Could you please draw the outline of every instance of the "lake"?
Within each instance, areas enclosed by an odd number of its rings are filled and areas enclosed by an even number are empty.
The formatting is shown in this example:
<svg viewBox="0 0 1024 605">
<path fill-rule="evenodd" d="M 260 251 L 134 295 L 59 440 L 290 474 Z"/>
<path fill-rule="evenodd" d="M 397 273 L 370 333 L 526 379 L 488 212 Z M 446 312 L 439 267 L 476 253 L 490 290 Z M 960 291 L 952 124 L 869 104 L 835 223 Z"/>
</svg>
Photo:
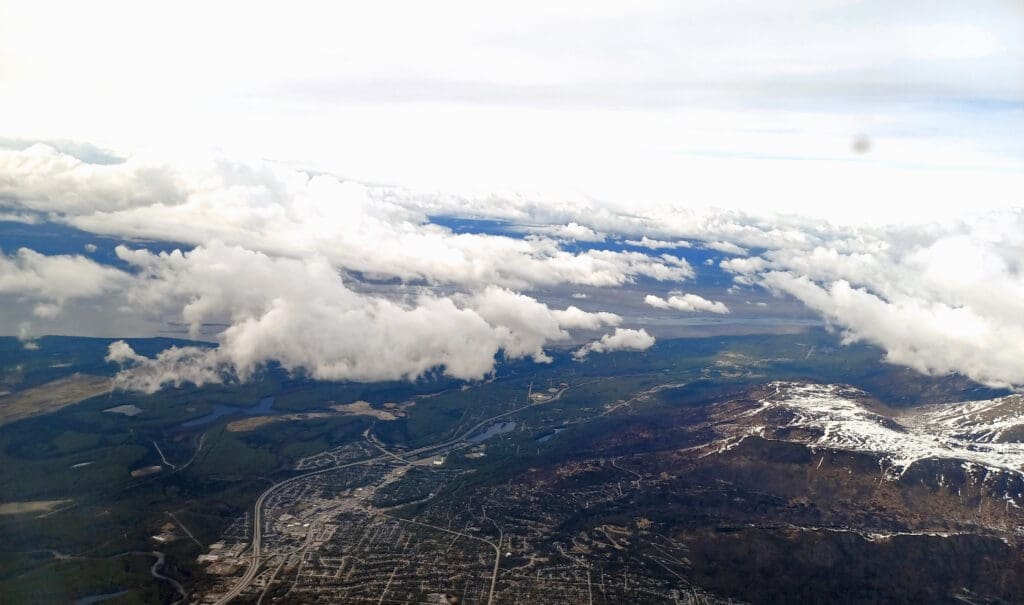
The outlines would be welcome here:
<svg viewBox="0 0 1024 605">
<path fill-rule="evenodd" d="M 468 438 L 468 441 L 474 443 L 478 443 L 497 435 L 506 433 L 514 430 L 518 423 L 511 421 L 494 424 L 490 426 L 481 433 L 476 434 L 472 437 Z"/>
<path fill-rule="evenodd" d="M 567 429 L 569 427 L 559 427 L 553 429 L 553 432 L 544 435 L 537 439 L 537 443 L 544 443 L 548 441 L 554 437 L 561 432 Z"/>
<path fill-rule="evenodd" d="M 221 404 L 216 405 L 210 413 L 204 416 L 184 422 L 179 426 L 187 428 L 206 425 L 214 422 L 222 417 L 236 415 L 245 415 L 250 416 L 274 414 L 279 412 L 273 409 L 274 397 L 270 396 L 261 399 L 257 405 L 248 407 L 232 406 Z"/>
</svg>

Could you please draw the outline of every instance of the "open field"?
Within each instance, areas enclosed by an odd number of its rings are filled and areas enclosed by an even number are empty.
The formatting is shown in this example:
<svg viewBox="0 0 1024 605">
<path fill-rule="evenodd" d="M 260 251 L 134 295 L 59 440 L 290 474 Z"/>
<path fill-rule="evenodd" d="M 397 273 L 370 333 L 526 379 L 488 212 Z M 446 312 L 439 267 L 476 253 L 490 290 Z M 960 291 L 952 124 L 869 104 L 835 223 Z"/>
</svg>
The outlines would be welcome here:
<svg viewBox="0 0 1024 605">
<path fill-rule="evenodd" d="M 35 513 L 43 513 L 48 512 L 62 505 L 70 502 L 70 500 L 41 500 L 37 501 L 14 502 L 0 503 L 0 515 L 15 515 Z"/>
<path fill-rule="evenodd" d="M 231 422 L 226 425 L 226 429 L 231 432 L 244 432 L 251 431 L 268 424 L 287 421 L 306 420 L 330 417 L 332 414 L 320 412 L 312 412 L 308 413 L 302 413 L 278 415 L 270 415 L 256 416 L 245 418 Z"/>
<path fill-rule="evenodd" d="M 385 421 L 391 421 L 406 415 L 405 410 L 415 404 L 411 401 L 402 404 L 388 403 L 383 404 L 385 409 L 377 409 L 372 407 L 369 402 L 360 400 L 352 403 L 332 405 L 330 408 L 343 414 L 358 415 L 366 415 L 371 416 L 378 420 Z"/>
<path fill-rule="evenodd" d="M 384 404 L 386 409 L 379 409 L 372 407 L 370 403 L 365 401 L 358 401 L 348 404 L 336 404 L 329 407 L 336 413 L 324 412 L 313 412 L 286 414 L 253 416 L 230 422 L 226 425 L 226 429 L 231 432 L 244 432 L 251 431 L 268 424 L 280 422 L 319 419 L 335 416 L 368 416 L 380 421 L 393 421 L 405 416 L 405 408 L 413 406 L 412 402 L 401 404 Z"/>
<path fill-rule="evenodd" d="M 0 425 L 8 424 L 22 419 L 49 413 L 109 391 L 111 387 L 110 377 L 76 373 L 69 376 L 52 381 L 42 385 L 0 397 Z"/>
</svg>

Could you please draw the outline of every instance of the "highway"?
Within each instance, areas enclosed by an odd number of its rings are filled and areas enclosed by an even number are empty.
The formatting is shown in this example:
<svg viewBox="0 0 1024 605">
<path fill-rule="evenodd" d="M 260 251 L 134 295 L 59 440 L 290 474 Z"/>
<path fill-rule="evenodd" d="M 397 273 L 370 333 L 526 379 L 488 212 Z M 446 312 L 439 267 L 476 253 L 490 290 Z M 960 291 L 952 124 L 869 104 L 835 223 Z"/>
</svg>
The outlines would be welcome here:
<svg viewBox="0 0 1024 605">
<path fill-rule="evenodd" d="M 263 505 L 267 498 L 277 490 L 287 485 L 312 476 L 340 469 L 377 462 L 388 458 L 386 455 L 378 457 L 316 470 L 293 477 L 276 483 L 260 494 L 254 506 L 253 523 L 253 539 L 251 547 L 251 563 L 245 574 L 231 590 L 216 601 L 217 605 L 222 605 L 228 603 L 248 587 L 257 574 L 260 562 L 263 513 Z"/>
<path fill-rule="evenodd" d="M 341 469 L 398 458 L 404 462 L 410 457 L 446 448 L 453 449 L 455 445 L 463 442 L 482 427 L 497 420 L 514 414 L 537 404 L 529 403 L 520 407 L 482 420 L 459 435 L 445 442 L 426 446 L 403 453 L 404 459 L 388 452 L 380 456 L 312 471 L 286 479 L 274 484 L 261 493 L 253 507 L 253 538 L 251 546 L 250 565 L 246 572 L 233 588 L 216 601 L 216 605 L 225 605 L 235 598 L 249 586 L 257 575 L 260 567 L 263 514 L 263 506 L 268 497 L 281 488 L 309 477 Z M 496 561 L 492 576 L 491 595 L 492 599 L 500 558 L 500 551 L 493 543 L 496 553 Z M 569 387 L 564 387 L 552 397 L 539 404 L 558 399 Z"/>
</svg>

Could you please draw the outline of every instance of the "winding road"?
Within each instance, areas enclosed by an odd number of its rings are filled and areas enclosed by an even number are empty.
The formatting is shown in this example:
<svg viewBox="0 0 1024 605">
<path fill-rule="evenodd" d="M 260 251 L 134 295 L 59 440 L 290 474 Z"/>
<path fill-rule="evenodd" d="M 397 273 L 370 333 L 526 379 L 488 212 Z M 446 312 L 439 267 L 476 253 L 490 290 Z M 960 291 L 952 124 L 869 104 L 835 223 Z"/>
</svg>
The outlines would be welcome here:
<svg viewBox="0 0 1024 605">
<path fill-rule="evenodd" d="M 590 382 L 563 387 L 550 397 L 540 402 L 531 402 L 511 410 L 482 420 L 457 436 L 444 442 L 404 452 L 401 457 L 382 449 L 386 453 L 376 457 L 315 470 L 286 479 L 274 484 L 261 493 L 253 507 L 253 539 L 251 547 L 250 565 L 247 571 L 233 588 L 216 601 L 216 605 L 225 605 L 244 591 L 252 582 L 258 574 L 260 565 L 263 517 L 263 506 L 269 496 L 279 489 L 312 476 L 350 467 L 397 459 L 407 463 L 409 457 L 445 449 L 445 453 L 466 440 L 483 426 L 531 407 L 560 399 L 564 391 Z M 492 601 L 501 557 L 500 547 L 485 539 L 494 548 L 496 558 L 493 570 L 489 603 Z M 398 520 L 421 525 L 426 525 L 416 521 L 394 517 L 390 517 Z M 475 539 L 479 538 L 448 530 L 444 531 Z"/>
</svg>

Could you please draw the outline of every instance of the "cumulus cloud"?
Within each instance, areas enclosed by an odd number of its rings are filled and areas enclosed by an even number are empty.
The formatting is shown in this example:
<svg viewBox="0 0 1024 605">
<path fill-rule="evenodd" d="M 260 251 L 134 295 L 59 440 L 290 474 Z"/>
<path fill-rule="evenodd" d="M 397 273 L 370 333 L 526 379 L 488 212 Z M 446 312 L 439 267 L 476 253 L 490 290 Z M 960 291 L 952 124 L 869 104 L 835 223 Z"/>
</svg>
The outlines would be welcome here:
<svg viewBox="0 0 1024 605">
<path fill-rule="evenodd" d="M 548 362 L 552 360 L 541 349 L 548 340 L 563 341 L 569 338 L 568 329 L 582 329 L 595 330 L 603 326 L 620 324 L 621 318 L 613 313 L 588 313 L 572 305 L 564 310 L 551 310 L 545 305 L 527 296 L 496 287 L 490 286 L 480 293 L 463 299 L 468 307 L 490 324 L 496 327 L 496 335 L 505 354 L 510 358 L 531 357 L 538 362 Z"/>
<path fill-rule="evenodd" d="M 745 275 L 762 271 L 768 266 L 768 262 L 764 258 L 756 257 L 743 257 L 723 260 L 718 264 L 721 268 L 731 273 Z"/>
<path fill-rule="evenodd" d="M 653 295 L 647 295 L 644 299 L 645 304 L 661 309 L 672 309 L 687 312 L 707 312 L 719 314 L 727 314 L 730 312 L 728 308 L 724 303 L 717 301 L 711 301 L 697 295 L 691 294 L 680 294 L 676 295 L 672 295 L 667 299 Z"/>
<path fill-rule="evenodd" d="M 89 163 L 44 144 L 36 144 L 24 149 L 0 148 L 0 199 L 9 200 L 26 210 L 45 212 L 56 210 L 77 213 L 88 213 L 126 208 L 144 204 L 181 202 L 184 195 L 179 175 L 167 166 L 156 167 L 143 161 L 131 159 L 122 164 L 97 164 Z"/>
<path fill-rule="evenodd" d="M 528 357 L 538 362 L 551 361 L 543 347 L 570 339 L 570 330 L 594 330 L 621 323 L 617 314 L 585 312 L 578 308 L 553 309 L 509 288 L 522 289 L 565 283 L 597 287 L 622 286 L 641 277 L 682 282 L 695 274 L 683 257 L 608 250 L 565 251 L 555 238 L 595 241 L 604 239 L 596 230 L 569 220 L 546 235 L 521 238 L 469 233 L 458 234 L 428 221 L 425 209 L 389 199 L 391 193 L 326 175 L 314 175 L 269 164 L 235 164 L 223 160 L 177 167 L 140 159 L 111 164 L 90 164 L 43 144 L 0 153 L 0 196 L 26 211 L 39 212 L 93 233 L 188 242 L 196 248 L 159 254 L 118 245 L 116 257 L 131 268 L 130 274 L 77 256 L 46 256 L 28 250 L 0 259 L 0 292 L 39 300 L 33 315 L 42 320 L 58 314 L 65 300 L 109 294 L 112 307 L 124 305 L 155 320 L 181 319 L 195 338 L 211 323 L 226 323 L 214 349 L 175 349 L 148 361 L 116 350 L 113 357 L 126 365 L 122 384 L 149 391 L 163 384 L 206 383 L 230 376 L 244 381 L 271 361 L 319 379 L 368 381 L 419 377 L 435 371 L 457 378 L 478 379 L 492 371 L 499 350 L 508 359 Z M 442 296 L 407 288 L 376 296 L 356 292 L 342 280 L 342 272 L 355 272 L 364 277 L 450 285 L 465 292 Z"/>
<path fill-rule="evenodd" d="M 634 208 L 580 197 L 555 201 L 518 196 L 457 196 L 372 186 L 268 163 L 237 163 L 218 158 L 181 166 L 132 157 L 115 164 L 90 164 L 45 145 L 0 151 L 0 195 L 8 215 L 53 219 L 93 233 L 181 242 L 194 250 L 160 255 L 122 247 L 116 253 L 130 273 L 75 256 L 46 256 L 27 250 L 0 256 L 0 294 L 31 303 L 22 319 L 42 322 L 64 312 L 66 301 L 106 296 L 155 316 L 181 318 L 196 336 L 205 322 L 224 322 L 230 327 L 218 336 L 217 353 L 195 354 L 208 368 L 242 377 L 271 360 L 324 377 L 414 377 L 439 369 L 453 376 L 481 377 L 491 370 L 496 352 L 545 361 L 548 343 L 565 342 L 568 330 L 620 325 L 611 316 L 575 309 L 549 309 L 524 292 L 552 287 L 627 287 L 647 279 L 681 283 L 696 277 L 695 267 L 679 255 L 597 249 L 565 250 L 563 240 L 585 241 L 608 237 L 650 250 L 692 244 L 731 255 L 717 266 L 733 275 L 736 289 L 761 286 L 803 302 L 847 335 L 885 348 L 891 361 L 929 372 L 957 371 L 988 384 L 1024 386 L 1024 375 L 1006 357 L 1024 358 L 1024 339 L 1013 339 L 1024 327 L 1024 212 L 1013 211 L 940 223 L 837 225 L 795 216 L 748 215 L 737 211 L 653 205 Z M 458 233 L 429 221 L 435 215 L 505 220 L 512 224 L 541 226 L 540 231 L 524 238 L 477 233 Z M 387 320 L 403 326 L 419 340 L 398 347 L 393 366 L 366 360 L 388 354 L 367 344 Z M 645 302 L 658 308 L 725 313 L 726 305 L 692 295 L 649 296 Z M 322 332 L 344 341 L 346 332 L 319 328 L 339 318 L 364 323 L 363 352 L 320 341 Z M 418 328 L 421 321 L 460 326 L 468 335 L 460 348 L 446 334 Z M 342 275 L 399 286 L 370 296 L 342 281 Z M 286 328 L 314 344 L 306 351 L 279 335 Z M 477 347 L 476 359 L 459 354 L 466 347 Z M 402 338 L 384 331 L 381 338 Z"/>
<path fill-rule="evenodd" d="M 866 232 L 807 250 L 784 248 L 766 251 L 762 257 L 724 261 L 722 267 L 737 274 L 737 281 L 746 284 L 759 284 L 775 292 L 793 296 L 843 330 L 847 341 L 865 341 L 884 348 L 889 361 L 934 374 L 958 372 L 988 385 L 1019 388 L 1024 386 L 1024 366 L 1014 360 L 1024 358 L 1024 270 L 1024 213 L 1013 211 L 926 229 Z"/>
<path fill-rule="evenodd" d="M 822 287 L 809 279 L 782 272 L 771 272 L 764 277 L 764 284 L 778 291 L 791 294 L 843 329 L 846 342 L 865 341 L 884 347 L 889 362 L 908 366 L 927 374 L 962 373 L 990 386 L 1008 387 L 1024 385 L 1024 369 L 1020 364 L 1024 329 L 1021 323 L 1003 323 L 981 315 L 969 307 L 956 306 L 904 296 L 888 300 L 861 288 L 854 288 L 846 280 L 838 280 Z"/>
<path fill-rule="evenodd" d="M 0 222 L 10 222 L 31 225 L 39 224 L 41 220 L 38 215 L 24 212 L 4 212 L 0 211 Z"/>
<path fill-rule="evenodd" d="M 745 255 L 749 252 L 746 249 L 731 242 L 723 241 L 710 241 L 703 244 L 705 248 L 721 252 L 732 255 Z"/>
<path fill-rule="evenodd" d="M 583 242 L 601 242 L 605 241 L 605 235 L 576 222 L 571 222 L 565 225 L 537 227 L 531 227 L 529 230 L 534 233 L 542 234 L 559 239 Z"/>
<path fill-rule="evenodd" d="M 726 259 L 720 262 L 718 266 L 727 272 L 734 274 L 734 283 L 738 285 L 752 285 L 755 281 L 755 275 L 760 272 L 765 270 L 769 265 L 768 261 L 760 257 L 743 257 L 739 258 Z"/>
<path fill-rule="evenodd" d="M 691 248 L 692 244 L 690 242 L 683 240 L 670 241 L 655 239 L 644 236 L 638 240 L 625 240 L 625 244 L 634 246 L 655 249 Z"/>
<path fill-rule="evenodd" d="M 0 252 L 0 294 L 10 294 L 37 302 L 33 312 L 38 317 L 54 317 L 66 300 L 97 297 L 124 286 L 130 279 L 127 274 L 117 269 L 97 263 L 82 256 L 74 255 L 44 255 L 27 248 L 21 248 L 11 257 Z"/>
<path fill-rule="evenodd" d="M 153 359 L 138 354 L 122 339 L 109 345 L 106 361 L 116 363 L 128 369 L 118 373 L 113 384 L 117 388 L 153 393 L 167 386 L 179 387 L 187 382 L 199 386 L 212 383 L 220 383 L 231 377 L 231 369 L 216 350 L 197 347 L 171 347 L 162 351 Z"/>
<path fill-rule="evenodd" d="M 616 328 L 612 334 L 606 334 L 599 339 L 591 342 L 576 350 L 572 355 L 577 359 L 584 359 L 591 353 L 603 353 L 615 351 L 644 351 L 655 344 L 655 338 L 650 335 L 643 329 L 634 329 Z"/>
<path fill-rule="evenodd" d="M 493 285 L 474 293 L 438 296 L 422 292 L 397 301 L 352 291 L 337 271 L 323 258 L 293 259 L 274 257 L 242 248 L 216 243 L 187 252 L 160 253 L 117 247 L 117 256 L 137 269 L 136 280 L 125 294 L 135 305 L 161 314 L 177 312 L 195 334 L 205 322 L 226 321 L 231 325 L 219 335 L 216 349 L 179 349 L 148 359 L 137 357 L 120 345 L 111 351 L 111 359 L 127 366 L 118 379 L 123 387 L 151 391 L 167 384 L 218 382 L 228 376 L 245 382 L 264 365 L 275 361 L 288 371 L 302 372 L 316 379 L 371 381 L 419 378 L 434 371 L 460 379 L 481 379 L 492 371 L 499 350 L 509 359 L 529 358 L 542 363 L 552 360 L 543 350 L 547 344 L 568 341 L 574 329 L 592 330 L 620 324 L 621 317 L 607 312 L 589 313 L 572 306 L 554 310 L 528 296 Z"/>
<path fill-rule="evenodd" d="M 89 164 L 41 143 L 22 150 L 0 150 L 0 198 L 27 210 L 53 213 L 56 218 L 88 232 L 117 236 L 179 242 L 198 245 L 215 240 L 275 255 L 321 256 L 339 268 L 375 276 L 479 288 L 493 284 L 520 289 L 566 283 L 601 287 L 628 284 L 641 277 L 676 281 L 694 276 L 686 260 L 670 256 L 655 257 L 636 252 L 593 250 L 573 253 L 562 249 L 557 237 L 583 241 L 602 241 L 604 235 L 576 221 L 548 228 L 550 237 L 520 238 L 456 232 L 428 221 L 429 205 L 402 195 L 400 191 L 372 187 L 322 174 L 315 175 L 270 163 L 244 164 L 217 158 L 181 166 L 141 159 L 114 164 Z"/>
</svg>

